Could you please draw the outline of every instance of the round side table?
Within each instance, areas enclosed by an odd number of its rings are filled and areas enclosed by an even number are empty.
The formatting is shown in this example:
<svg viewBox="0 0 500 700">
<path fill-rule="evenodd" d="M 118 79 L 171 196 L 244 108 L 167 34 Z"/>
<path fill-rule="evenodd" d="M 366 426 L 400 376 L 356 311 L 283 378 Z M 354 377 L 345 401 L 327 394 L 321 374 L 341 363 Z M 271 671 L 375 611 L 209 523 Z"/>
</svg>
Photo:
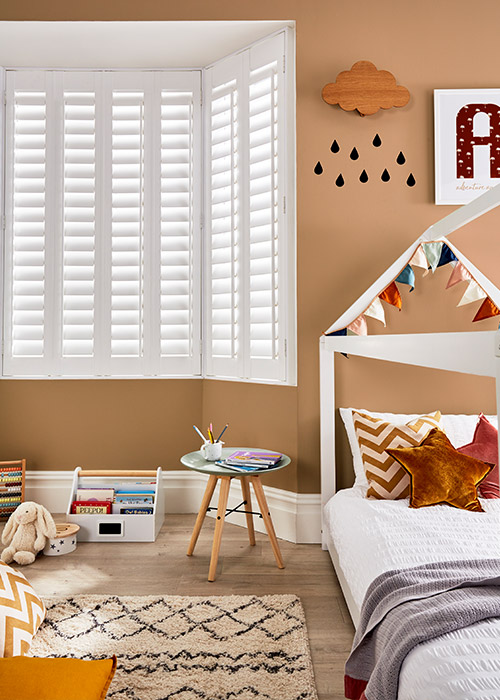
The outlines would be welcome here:
<svg viewBox="0 0 500 700">
<path fill-rule="evenodd" d="M 216 571 L 225 517 L 234 512 L 245 513 L 250 545 L 255 545 L 255 538 L 253 522 L 253 514 L 262 516 L 278 568 L 283 569 L 284 565 L 261 481 L 260 475 L 279 470 L 288 465 L 291 461 L 289 457 L 283 454 L 277 466 L 267 468 L 260 468 L 246 473 L 226 467 L 219 466 L 212 462 L 205 460 L 199 451 L 194 451 L 181 457 L 181 463 L 188 468 L 201 473 L 207 474 L 209 478 L 187 551 L 188 556 L 192 555 L 214 492 L 218 481 L 220 481 L 220 489 L 215 528 L 208 578 L 209 582 L 216 579 Z M 240 480 L 243 499 L 242 503 L 233 509 L 227 509 L 227 505 L 231 481 L 234 477 Z M 262 448 L 228 447 L 222 449 L 222 461 L 236 450 L 244 450 L 253 451 Z M 260 513 L 252 512 L 250 489 L 251 483 L 260 509 Z"/>
</svg>

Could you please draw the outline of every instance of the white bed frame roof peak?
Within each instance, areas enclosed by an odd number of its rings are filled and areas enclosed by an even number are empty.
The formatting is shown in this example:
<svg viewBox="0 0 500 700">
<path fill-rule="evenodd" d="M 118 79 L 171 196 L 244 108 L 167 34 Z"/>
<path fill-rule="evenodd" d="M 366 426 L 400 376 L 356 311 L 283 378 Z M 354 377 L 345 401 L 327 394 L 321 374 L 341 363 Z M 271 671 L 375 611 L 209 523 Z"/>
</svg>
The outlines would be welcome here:
<svg viewBox="0 0 500 700">
<path fill-rule="evenodd" d="M 326 331 L 325 336 L 344 329 L 366 311 L 374 299 L 384 291 L 406 266 L 408 262 L 422 243 L 433 241 L 445 240 L 448 235 L 478 218 L 500 205 L 500 184 L 468 203 L 460 207 L 432 225 L 405 251 L 390 266 Z M 447 244 L 496 306 L 500 307 L 500 290 L 482 273 L 452 244 L 446 239 Z"/>
</svg>

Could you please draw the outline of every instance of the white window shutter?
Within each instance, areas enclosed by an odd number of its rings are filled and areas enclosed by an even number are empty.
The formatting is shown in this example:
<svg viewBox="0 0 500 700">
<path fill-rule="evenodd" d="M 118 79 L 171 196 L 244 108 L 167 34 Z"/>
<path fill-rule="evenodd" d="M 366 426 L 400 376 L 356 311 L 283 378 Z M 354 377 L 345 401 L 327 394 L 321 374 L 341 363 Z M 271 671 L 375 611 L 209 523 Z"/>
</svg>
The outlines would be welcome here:
<svg viewBox="0 0 500 700">
<path fill-rule="evenodd" d="M 206 105 L 206 150 L 207 154 L 206 189 L 207 218 L 205 224 L 205 302 L 206 314 L 205 337 L 205 371 L 208 376 L 239 377 L 243 370 L 243 349 L 241 333 L 243 320 L 241 316 L 242 284 L 243 279 L 241 265 L 242 240 L 241 181 L 242 134 L 239 115 L 241 96 L 241 62 L 238 57 L 233 57 L 207 70 L 205 87 Z"/>
<path fill-rule="evenodd" d="M 98 74 L 75 74 L 62 74 L 62 159 L 63 163 L 62 182 L 62 268 L 61 291 L 62 297 L 60 350 L 61 354 L 61 373 L 90 374 L 94 373 L 95 341 L 96 270 L 96 107 L 99 84 Z"/>
<path fill-rule="evenodd" d="M 201 375 L 201 150 L 201 74 L 192 72 L 191 84 L 186 83 L 185 77 L 173 84 L 172 78 L 159 84 L 159 95 L 161 112 L 159 153 L 160 157 L 160 243 L 159 264 L 160 363 L 164 373 L 168 367 L 180 374 Z"/>
<path fill-rule="evenodd" d="M 295 302 L 294 293 L 294 241 L 293 220 L 286 212 L 287 189 L 291 190 L 289 173 L 293 166 L 293 150 L 290 146 L 287 124 L 290 114 L 290 94 L 285 81 L 286 33 L 281 33 L 217 64 L 206 71 L 207 121 L 207 159 L 211 171 L 207 181 L 209 205 L 206 242 L 207 284 L 205 297 L 206 311 L 206 376 L 239 378 L 260 381 L 293 381 L 287 350 L 294 335 Z M 293 195 L 287 204 L 293 211 Z"/>
<path fill-rule="evenodd" d="M 8 77 L 7 160 L 5 292 L 5 371 L 6 375 L 79 376 L 172 376 L 200 374 L 200 203 L 201 159 L 200 72 L 10 71 Z"/>
<path fill-rule="evenodd" d="M 47 209 L 46 195 L 47 187 L 47 106 L 49 86 L 46 74 L 37 73 L 29 80 L 19 80 L 15 86 L 7 74 L 6 87 L 6 130 L 7 154 L 5 200 L 6 229 L 11 234 L 6 237 L 5 253 L 4 356 L 4 370 L 6 374 L 41 374 L 45 371 L 46 345 L 45 321 L 47 304 L 46 231 Z"/>
</svg>

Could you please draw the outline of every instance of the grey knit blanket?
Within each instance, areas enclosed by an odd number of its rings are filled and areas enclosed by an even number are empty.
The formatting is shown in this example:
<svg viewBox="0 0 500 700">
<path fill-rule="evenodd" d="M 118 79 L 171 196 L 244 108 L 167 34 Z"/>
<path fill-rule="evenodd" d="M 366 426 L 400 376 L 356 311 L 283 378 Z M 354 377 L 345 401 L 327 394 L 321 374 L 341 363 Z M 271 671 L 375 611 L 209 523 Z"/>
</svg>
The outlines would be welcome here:
<svg viewBox="0 0 500 700">
<path fill-rule="evenodd" d="M 397 700 L 400 669 L 406 656 L 416 645 L 488 618 L 500 617 L 500 559 L 487 559 L 432 563 L 408 569 L 387 572 L 377 577 L 368 588 L 362 607 L 360 621 L 354 640 L 351 653 L 345 667 L 345 697 L 354 700 Z"/>
</svg>

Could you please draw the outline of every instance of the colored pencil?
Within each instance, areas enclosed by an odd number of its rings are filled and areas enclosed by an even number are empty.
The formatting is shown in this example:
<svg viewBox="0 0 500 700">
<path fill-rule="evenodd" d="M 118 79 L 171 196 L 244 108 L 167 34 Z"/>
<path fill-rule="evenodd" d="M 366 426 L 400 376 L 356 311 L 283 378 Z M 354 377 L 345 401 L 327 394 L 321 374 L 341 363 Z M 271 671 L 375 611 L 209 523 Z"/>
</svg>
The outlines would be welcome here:
<svg viewBox="0 0 500 700">
<path fill-rule="evenodd" d="M 193 425 L 193 427 L 195 430 L 203 440 L 205 442 L 207 441 L 205 437 L 201 431 L 196 427 L 198 426 Z"/>
<path fill-rule="evenodd" d="M 228 427 L 228 425 L 227 423 L 219 435 L 216 441 L 217 442 L 219 442 L 222 436 Z"/>
</svg>

